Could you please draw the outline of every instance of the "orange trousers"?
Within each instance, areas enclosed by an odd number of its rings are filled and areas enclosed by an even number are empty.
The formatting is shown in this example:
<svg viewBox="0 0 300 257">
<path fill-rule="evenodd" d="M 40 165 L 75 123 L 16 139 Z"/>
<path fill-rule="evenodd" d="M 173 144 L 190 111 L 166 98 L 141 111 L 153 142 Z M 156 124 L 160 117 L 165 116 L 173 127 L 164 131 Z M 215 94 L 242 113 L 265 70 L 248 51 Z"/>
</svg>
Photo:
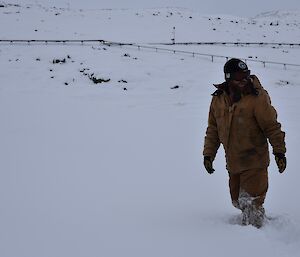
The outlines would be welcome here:
<svg viewBox="0 0 300 257">
<path fill-rule="evenodd" d="M 232 203 L 235 207 L 240 209 L 239 201 L 239 197 L 240 197 L 242 193 L 246 193 L 253 199 L 253 203 L 257 208 L 262 207 L 265 199 L 268 188 L 268 173 L 267 168 L 260 168 L 258 169 L 253 169 L 247 170 L 237 174 L 229 174 L 229 184 L 230 192 Z"/>
</svg>

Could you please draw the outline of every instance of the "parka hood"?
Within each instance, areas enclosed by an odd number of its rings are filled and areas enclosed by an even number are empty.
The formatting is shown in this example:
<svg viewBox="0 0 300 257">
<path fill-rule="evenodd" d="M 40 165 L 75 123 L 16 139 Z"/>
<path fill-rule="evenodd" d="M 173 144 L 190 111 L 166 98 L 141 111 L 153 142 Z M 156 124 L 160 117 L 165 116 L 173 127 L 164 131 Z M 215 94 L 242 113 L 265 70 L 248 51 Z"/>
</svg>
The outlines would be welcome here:
<svg viewBox="0 0 300 257">
<path fill-rule="evenodd" d="M 255 95 L 259 95 L 260 90 L 264 89 L 263 88 L 258 78 L 254 75 L 250 75 L 250 79 L 248 87 L 249 89 L 249 93 Z M 228 82 L 224 81 L 223 83 L 219 84 L 214 84 L 212 85 L 218 89 L 213 93 L 212 92 L 212 96 L 218 96 L 224 93 L 225 91 L 228 95 L 229 91 L 229 89 Z"/>
</svg>

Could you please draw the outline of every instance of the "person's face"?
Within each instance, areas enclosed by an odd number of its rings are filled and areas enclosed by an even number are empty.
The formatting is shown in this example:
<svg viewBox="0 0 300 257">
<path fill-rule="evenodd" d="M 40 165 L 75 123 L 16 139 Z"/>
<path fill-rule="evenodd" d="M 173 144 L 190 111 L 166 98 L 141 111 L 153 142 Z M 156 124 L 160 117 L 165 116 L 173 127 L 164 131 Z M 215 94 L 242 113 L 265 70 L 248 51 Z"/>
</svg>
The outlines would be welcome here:
<svg viewBox="0 0 300 257">
<path fill-rule="evenodd" d="M 232 78 L 230 80 L 230 84 L 236 88 L 240 88 L 240 89 L 244 88 L 247 84 L 249 79 L 250 73 L 250 71 L 245 72 L 241 71 L 237 71 L 239 72 L 234 73 Z"/>
</svg>

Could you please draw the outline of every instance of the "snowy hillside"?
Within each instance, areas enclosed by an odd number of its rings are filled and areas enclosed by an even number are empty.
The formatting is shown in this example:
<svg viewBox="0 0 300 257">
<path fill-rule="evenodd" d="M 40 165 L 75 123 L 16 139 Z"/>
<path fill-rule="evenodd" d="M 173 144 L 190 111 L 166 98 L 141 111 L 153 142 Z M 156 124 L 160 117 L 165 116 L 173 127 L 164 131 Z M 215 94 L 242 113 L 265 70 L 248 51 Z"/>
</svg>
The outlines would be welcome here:
<svg viewBox="0 0 300 257">
<path fill-rule="evenodd" d="M 148 50 L 91 43 L 80 44 L 0 43 L 0 253 L 0 257 L 131 256 L 155 257 L 210 256 L 300 256 L 300 224 L 298 154 L 300 121 L 299 108 L 300 68 L 271 65 L 249 62 L 252 73 L 257 75 L 271 96 L 287 136 L 288 166 L 286 173 L 279 175 L 273 159 L 269 170 L 270 186 L 265 205 L 268 216 L 274 218 L 260 230 L 250 226 L 243 227 L 238 224 L 239 212 L 231 206 L 223 152 L 220 148 L 215 164 L 216 173 L 209 177 L 202 165 L 202 150 L 213 83 L 223 82 L 222 68 L 226 59 L 218 58 L 212 62 L 210 58 Z M 185 42 L 202 41 L 300 42 L 300 14 L 291 11 L 289 15 L 263 14 L 252 19 L 223 16 L 202 16 L 189 10 L 174 8 L 135 10 L 79 10 L 44 7 L 36 4 L 27 5 L 25 1 L 16 3 L 0 2 L 0 39 L 103 39 L 112 41 L 146 43 L 171 42 L 172 28 L 176 26 L 176 40 Z M 194 46 L 171 46 L 175 49 L 272 61 L 300 64 L 300 47 L 260 47 Z M 277 26 L 269 24 L 279 21 Z"/>
<path fill-rule="evenodd" d="M 171 8 L 136 10 L 119 9 L 103 10 L 82 10 L 54 7 L 47 7 L 30 4 L 16 4 L 2 3 L 0 9 L 0 22 L 6 26 L 1 26 L 1 35 L 2 39 L 44 39 L 50 37 L 56 39 L 104 39 L 114 41 L 147 43 L 154 42 L 171 42 L 173 27 L 176 27 L 176 42 L 210 41 L 233 41 L 286 42 L 288 38 L 289 43 L 299 43 L 300 33 L 300 13 L 295 11 L 291 12 L 282 12 L 268 13 L 260 15 L 257 18 L 249 19 L 239 17 L 223 16 L 204 16 L 190 10 L 179 8 Z"/>
</svg>

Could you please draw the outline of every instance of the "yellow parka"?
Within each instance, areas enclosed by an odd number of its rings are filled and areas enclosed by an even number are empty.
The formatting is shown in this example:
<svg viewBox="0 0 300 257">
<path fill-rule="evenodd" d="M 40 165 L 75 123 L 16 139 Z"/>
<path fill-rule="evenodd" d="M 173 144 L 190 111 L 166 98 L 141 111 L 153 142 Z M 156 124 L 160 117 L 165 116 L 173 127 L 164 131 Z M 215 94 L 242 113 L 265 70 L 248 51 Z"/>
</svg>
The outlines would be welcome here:
<svg viewBox="0 0 300 257">
<path fill-rule="evenodd" d="M 231 105 L 229 96 L 225 90 L 220 89 L 215 92 L 212 99 L 209 112 L 208 124 L 205 139 L 203 155 L 214 158 L 221 143 L 224 147 L 226 156 L 227 170 L 231 173 L 238 173 L 246 170 L 260 168 L 265 168 L 269 165 L 270 159 L 269 160 L 268 139 L 272 147 L 274 153 L 286 153 L 285 140 L 285 134 L 281 129 L 281 125 L 277 120 L 277 115 L 276 111 L 272 105 L 267 91 L 263 89 L 258 79 L 255 75 L 251 75 L 253 88 L 252 93 L 245 95 L 237 102 Z"/>
</svg>

